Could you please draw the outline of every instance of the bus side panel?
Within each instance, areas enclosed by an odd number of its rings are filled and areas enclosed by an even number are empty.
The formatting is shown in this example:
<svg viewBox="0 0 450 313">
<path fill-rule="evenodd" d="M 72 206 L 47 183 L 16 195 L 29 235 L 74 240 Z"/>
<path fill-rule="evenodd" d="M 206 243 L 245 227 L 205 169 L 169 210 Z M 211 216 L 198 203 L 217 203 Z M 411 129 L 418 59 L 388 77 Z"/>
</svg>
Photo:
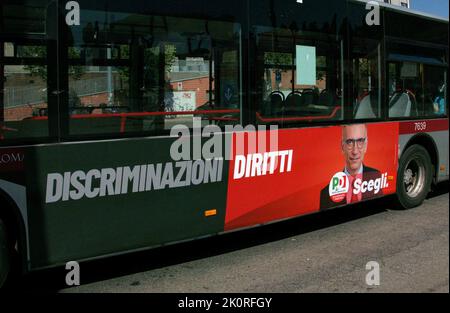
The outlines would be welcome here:
<svg viewBox="0 0 450 313">
<path fill-rule="evenodd" d="M 252 226 L 276 220 L 284 219 L 328 209 L 344 205 L 351 201 L 362 201 L 388 194 L 395 193 L 398 162 L 398 122 L 389 123 L 367 124 L 367 149 L 365 153 L 354 155 L 362 160 L 363 166 L 362 178 L 359 187 L 360 194 L 353 200 L 349 194 L 352 188 L 349 178 L 344 172 L 347 162 L 348 154 L 344 153 L 342 145 L 342 127 L 338 126 L 321 128 L 312 128 L 289 130 L 280 130 L 278 138 L 278 152 L 292 151 L 292 167 L 289 169 L 280 165 L 272 172 L 263 170 L 262 176 L 254 175 L 252 178 L 251 165 L 248 177 L 241 177 L 242 169 L 242 162 L 233 161 L 230 167 L 225 229 L 230 230 Z M 251 163 L 254 158 L 250 153 L 245 156 L 246 161 Z M 278 164 L 283 164 L 282 157 L 277 157 Z M 357 192 L 357 185 L 353 185 L 353 192 Z M 262 166 L 270 169 L 270 160 L 267 165 Z"/>
<path fill-rule="evenodd" d="M 175 139 L 171 138 L 156 138 L 56 145 L 34 148 L 28 159 L 28 197 L 32 268 L 62 263 L 68 260 L 79 260 L 109 254 L 148 247 L 197 237 L 222 231 L 224 221 L 228 166 L 225 162 L 216 160 L 208 164 L 203 160 L 177 163 L 171 159 L 170 148 Z"/>
<path fill-rule="evenodd" d="M 278 131 L 278 147 L 270 149 L 275 162 L 272 171 L 269 156 L 264 167 L 264 153 L 257 157 L 257 151 L 237 149 L 235 139 L 232 160 L 221 165 L 210 164 L 209 176 L 204 177 L 207 165 L 188 161 L 185 174 L 181 174 L 177 163 L 170 158 L 170 148 L 175 139 L 163 138 L 55 145 L 33 148 L 28 159 L 27 175 L 32 267 L 38 267 L 158 245 L 255 225 L 315 212 L 345 205 L 350 187 L 344 171 L 346 160 L 342 145 L 342 126 L 282 130 Z M 363 156 L 364 176 L 360 185 L 359 202 L 395 192 L 398 157 L 398 136 L 399 122 L 389 123 L 368 124 L 367 149 Z M 264 134 L 268 139 L 267 132 L 257 132 L 258 137 Z"/>
</svg>

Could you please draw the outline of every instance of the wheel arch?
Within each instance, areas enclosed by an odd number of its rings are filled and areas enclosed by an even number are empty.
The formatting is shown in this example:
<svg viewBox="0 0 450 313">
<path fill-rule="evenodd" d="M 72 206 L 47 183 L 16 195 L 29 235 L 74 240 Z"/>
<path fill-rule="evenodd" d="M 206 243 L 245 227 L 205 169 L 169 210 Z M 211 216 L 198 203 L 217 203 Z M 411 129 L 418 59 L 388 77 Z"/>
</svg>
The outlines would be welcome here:
<svg viewBox="0 0 450 313">
<path fill-rule="evenodd" d="M 24 219 L 20 210 L 17 204 L 9 194 L 4 190 L 0 187 L 0 200 L 1 206 L 0 213 L 0 217 L 5 224 L 8 234 L 12 234 L 13 237 L 16 241 L 17 239 L 18 251 L 21 258 L 21 263 L 20 265 L 22 270 L 28 270 L 26 261 L 28 256 L 27 251 L 27 239 L 25 223 Z"/>
<path fill-rule="evenodd" d="M 403 148 L 401 152 L 400 157 L 401 158 L 405 151 L 411 146 L 416 144 L 424 147 L 427 151 L 430 157 L 432 163 L 433 173 L 432 178 L 433 176 L 433 183 L 436 183 L 439 171 L 439 155 L 437 147 L 435 142 L 433 138 L 428 134 L 424 133 L 420 133 L 415 135 L 411 138 L 409 140 Z"/>
</svg>

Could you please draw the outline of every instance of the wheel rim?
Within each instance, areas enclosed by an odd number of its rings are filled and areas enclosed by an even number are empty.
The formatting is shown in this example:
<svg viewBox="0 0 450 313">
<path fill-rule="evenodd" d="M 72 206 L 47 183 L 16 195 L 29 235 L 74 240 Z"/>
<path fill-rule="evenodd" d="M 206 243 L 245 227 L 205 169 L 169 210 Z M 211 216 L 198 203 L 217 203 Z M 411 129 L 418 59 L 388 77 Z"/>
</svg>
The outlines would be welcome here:
<svg viewBox="0 0 450 313">
<path fill-rule="evenodd" d="M 418 196 L 422 191 L 424 187 L 425 183 L 425 164 L 423 160 L 419 158 L 412 158 L 407 164 L 404 171 L 404 186 L 406 193 L 409 197 L 414 198 Z"/>
</svg>

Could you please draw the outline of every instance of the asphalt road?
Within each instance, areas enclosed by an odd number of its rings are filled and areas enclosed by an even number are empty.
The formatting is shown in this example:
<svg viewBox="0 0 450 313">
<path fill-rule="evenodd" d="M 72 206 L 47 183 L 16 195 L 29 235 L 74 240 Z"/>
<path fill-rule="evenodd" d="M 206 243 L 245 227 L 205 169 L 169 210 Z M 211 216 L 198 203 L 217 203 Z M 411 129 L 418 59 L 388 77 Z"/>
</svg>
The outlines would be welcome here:
<svg viewBox="0 0 450 313">
<path fill-rule="evenodd" d="M 70 288 L 64 287 L 65 271 L 61 269 L 33 274 L 22 283 L 20 288 L 30 291 L 43 291 L 71 293 L 86 292 L 301 292 L 449 292 L 449 186 L 446 182 L 420 207 L 405 211 L 397 210 L 393 201 L 385 199 L 244 231 L 134 254 L 81 264 L 81 286 Z M 366 285 L 366 264 L 371 261 L 379 262 L 380 270 L 380 286 L 370 286 Z"/>
</svg>

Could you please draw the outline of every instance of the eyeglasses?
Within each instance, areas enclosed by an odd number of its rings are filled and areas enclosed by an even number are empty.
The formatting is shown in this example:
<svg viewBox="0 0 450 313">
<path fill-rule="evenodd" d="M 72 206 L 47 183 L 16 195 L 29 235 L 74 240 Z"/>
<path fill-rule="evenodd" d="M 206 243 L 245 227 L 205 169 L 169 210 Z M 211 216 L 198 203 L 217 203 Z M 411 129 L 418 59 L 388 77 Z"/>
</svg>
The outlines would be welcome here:
<svg viewBox="0 0 450 313">
<path fill-rule="evenodd" d="M 355 139 L 348 139 L 344 141 L 344 143 L 345 147 L 349 150 L 353 149 L 354 145 L 355 147 L 355 144 L 358 149 L 362 149 L 363 148 L 367 138 L 359 138 Z"/>
</svg>

